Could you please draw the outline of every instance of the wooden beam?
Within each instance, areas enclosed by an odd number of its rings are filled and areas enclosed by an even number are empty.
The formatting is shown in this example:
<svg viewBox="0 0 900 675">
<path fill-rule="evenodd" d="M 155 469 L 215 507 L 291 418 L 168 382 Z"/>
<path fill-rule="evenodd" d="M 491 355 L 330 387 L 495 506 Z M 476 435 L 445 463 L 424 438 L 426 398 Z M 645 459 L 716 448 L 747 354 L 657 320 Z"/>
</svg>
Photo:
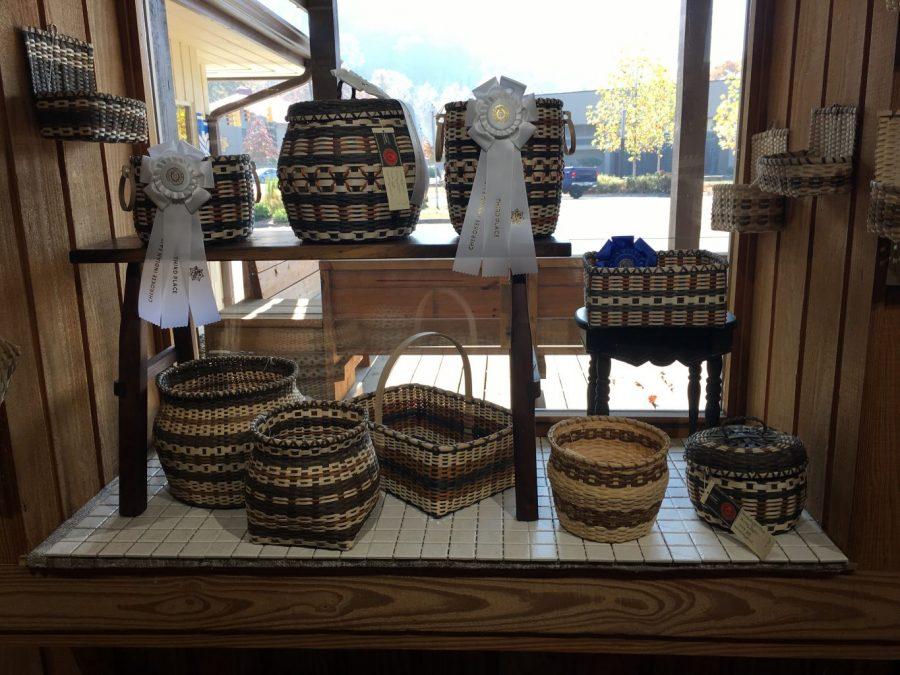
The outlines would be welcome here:
<svg viewBox="0 0 900 675">
<path fill-rule="evenodd" d="M 316 100 L 336 99 L 340 97 L 337 83 L 330 71 L 340 66 L 339 33 L 338 23 L 337 0 L 307 0 L 306 5 L 309 17 L 310 45 L 311 54 L 309 64 L 312 79 L 313 95 Z"/>
<path fill-rule="evenodd" d="M 154 108 L 157 125 L 157 138 L 160 143 L 178 138 L 174 84 L 172 71 L 167 22 L 165 0 L 140 0 L 145 4 L 146 32 L 149 42 L 150 71 L 153 88 L 152 93 L 153 97 L 146 102 Z"/>
</svg>

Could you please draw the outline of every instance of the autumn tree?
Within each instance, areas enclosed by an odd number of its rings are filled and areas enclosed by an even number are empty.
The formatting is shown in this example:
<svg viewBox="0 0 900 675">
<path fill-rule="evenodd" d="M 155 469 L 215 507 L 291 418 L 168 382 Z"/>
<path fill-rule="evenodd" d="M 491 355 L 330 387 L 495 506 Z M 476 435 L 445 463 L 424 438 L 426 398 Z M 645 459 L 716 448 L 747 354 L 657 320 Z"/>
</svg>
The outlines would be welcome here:
<svg viewBox="0 0 900 675">
<path fill-rule="evenodd" d="M 714 130 L 716 134 L 721 148 L 727 150 L 736 150 L 740 98 L 741 82 L 741 75 L 739 69 L 732 69 L 724 75 L 727 91 L 722 95 L 714 116 Z"/>
<path fill-rule="evenodd" d="M 271 134 L 265 119 L 257 115 L 252 115 L 247 132 L 243 140 L 243 151 L 251 156 L 254 161 L 261 162 L 277 158 L 278 152 Z"/>
</svg>

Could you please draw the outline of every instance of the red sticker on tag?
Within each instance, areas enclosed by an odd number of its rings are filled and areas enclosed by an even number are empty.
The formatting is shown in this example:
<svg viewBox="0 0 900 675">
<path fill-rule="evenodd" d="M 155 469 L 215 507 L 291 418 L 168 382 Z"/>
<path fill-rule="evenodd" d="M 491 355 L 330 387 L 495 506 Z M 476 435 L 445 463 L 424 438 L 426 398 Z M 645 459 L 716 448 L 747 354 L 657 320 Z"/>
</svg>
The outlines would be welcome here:
<svg viewBox="0 0 900 675">
<path fill-rule="evenodd" d="M 386 166 L 395 166 L 399 163 L 399 158 L 398 154 L 393 148 L 387 148 L 383 151 L 382 156 L 383 164 Z"/>
</svg>

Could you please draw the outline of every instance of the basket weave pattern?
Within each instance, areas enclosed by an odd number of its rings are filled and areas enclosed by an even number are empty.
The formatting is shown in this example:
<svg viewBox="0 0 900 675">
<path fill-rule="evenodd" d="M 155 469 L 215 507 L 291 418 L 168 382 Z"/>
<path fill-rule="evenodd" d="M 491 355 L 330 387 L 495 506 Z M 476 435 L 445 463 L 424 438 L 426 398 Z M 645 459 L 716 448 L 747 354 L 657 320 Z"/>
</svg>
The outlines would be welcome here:
<svg viewBox="0 0 900 675">
<path fill-rule="evenodd" d="M 876 142 L 874 179 L 871 183 L 870 201 L 867 222 L 867 229 L 896 243 L 900 242 L 900 113 L 889 112 L 880 114 Z"/>
<path fill-rule="evenodd" d="M 15 345 L 0 337 L 0 404 L 2 404 L 8 390 L 9 383 L 21 353 L 19 348 Z"/>
<path fill-rule="evenodd" d="M 260 544 L 292 545 L 339 549 L 350 549 L 369 514 L 377 503 L 379 494 L 379 466 L 369 433 L 365 408 L 351 404 L 310 400 L 302 403 L 288 404 L 258 418 L 252 425 L 256 441 L 248 468 L 246 487 L 246 502 L 249 534 L 252 542 Z"/>
<path fill-rule="evenodd" d="M 626 418 L 592 416 L 569 419 L 555 424 L 547 434 L 552 447 L 547 469 L 555 506 L 562 526 L 573 534 L 589 540 L 614 543 L 636 539 L 648 533 L 661 505 L 668 482 L 667 456 L 669 445 L 669 436 L 652 426 Z"/>
<path fill-rule="evenodd" d="M 537 101 L 538 115 L 535 133 L 521 150 L 532 231 L 535 236 L 550 236 L 556 229 L 562 194 L 564 126 L 561 100 L 541 98 Z M 457 234 L 461 231 L 474 180 L 481 148 L 469 135 L 466 125 L 466 101 L 446 103 L 445 128 L 446 148 L 445 181 L 450 219 Z"/>
</svg>

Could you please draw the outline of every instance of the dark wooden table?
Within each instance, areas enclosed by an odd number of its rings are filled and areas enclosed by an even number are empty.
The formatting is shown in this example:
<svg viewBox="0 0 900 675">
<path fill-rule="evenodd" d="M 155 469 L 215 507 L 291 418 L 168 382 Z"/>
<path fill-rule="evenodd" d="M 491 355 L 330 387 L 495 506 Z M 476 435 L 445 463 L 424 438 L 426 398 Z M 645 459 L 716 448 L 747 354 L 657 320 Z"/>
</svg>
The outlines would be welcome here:
<svg viewBox="0 0 900 675">
<path fill-rule="evenodd" d="M 125 516 L 139 516 L 146 508 L 146 468 L 148 427 L 147 400 L 147 382 L 170 363 L 195 357 L 193 334 L 190 329 L 175 329 L 175 346 L 149 359 L 146 332 L 138 315 L 138 302 L 141 270 L 146 250 L 136 235 L 103 242 L 69 252 L 73 264 L 126 264 L 125 285 L 119 339 L 119 378 L 114 387 L 119 400 L 119 453 L 120 513 Z M 458 237 L 449 225 L 423 225 L 409 238 L 390 242 L 309 244 L 300 242 L 289 228 L 267 228 L 256 231 L 248 240 L 208 246 L 207 259 L 211 261 L 341 260 L 354 259 L 445 259 L 455 257 Z M 534 381 L 534 355 L 528 309 L 526 275 L 513 275 L 511 280 L 510 375 L 516 473 L 517 519 L 530 521 L 537 519 L 537 493 L 534 402 L 539 393 L 539 384 Z M 542 257 L 570 257 L 572 244 L 549 237 L 535 240 L 537 256 Z"/>
<path fill-rule="evenodd" d="M 637 366 L 649 361 L 658 366 L 668 365 L 676 361 L 688 366 L 689 372 L 688 394 L 690 433 L 696 431 L 699 414 L 700 381 L 701 365 L 705 360 L 707 368 L 705 421 L 707 426 L 718 426 L 721 414 L 722 376 L 722 357 L 731 351 L 733 333 L 738 321 L 730 312 L 723 326 L 627 326 L 593 327 L 588 325 L 586 307 L 581 307 L 575 314 L 576 323 L 583 329 L 582 337 L 586 351 L 590 354 L 590 363 L 588 389 L 588 414 L 608 415 L 610 388 L 609 377 L 612 358 Z"/>
</svg>

